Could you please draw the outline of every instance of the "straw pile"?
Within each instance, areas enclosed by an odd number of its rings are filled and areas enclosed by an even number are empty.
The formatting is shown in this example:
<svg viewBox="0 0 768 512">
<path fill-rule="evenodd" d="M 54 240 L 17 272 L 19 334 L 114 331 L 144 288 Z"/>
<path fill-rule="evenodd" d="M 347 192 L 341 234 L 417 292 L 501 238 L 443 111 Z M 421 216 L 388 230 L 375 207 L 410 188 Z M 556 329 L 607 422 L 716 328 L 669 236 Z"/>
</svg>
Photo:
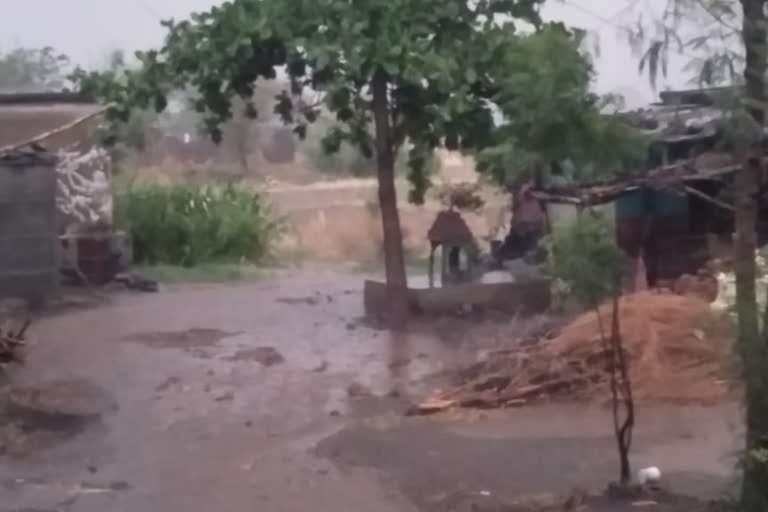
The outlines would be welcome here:
<svg viewBox="0 0 768 512">
<path fill-rule="evenodd" d="M 624 350 L 626 351 L 635 402 L 696 403 L 714 403 L 726 399 L 731 391 L 725 378 L 730 352 L 727 336 L 712 317 L 708 303 L 700 298 L 658 291 L 644 291 L 622 297 L 619 316 Z M 460 372 L 453 387 L 439 392 L 411 410 L 410 414 L 428 414 L 455 407 L 493 408 L 519 406 L 550 400 L 575 400 L 603 402 L 610 399 L 609 374 L 606 364 L 610 354 L 601 337 L 601 323 L 593 311 L 578 317 L 552 339 L 528 344 L 516 343 L 513 348 L 494 353 L 486 360 Z M 611 307 L 609 303 L 601 308 L 602 325 L 607 337 L 610 329 Z"/>
</svg>

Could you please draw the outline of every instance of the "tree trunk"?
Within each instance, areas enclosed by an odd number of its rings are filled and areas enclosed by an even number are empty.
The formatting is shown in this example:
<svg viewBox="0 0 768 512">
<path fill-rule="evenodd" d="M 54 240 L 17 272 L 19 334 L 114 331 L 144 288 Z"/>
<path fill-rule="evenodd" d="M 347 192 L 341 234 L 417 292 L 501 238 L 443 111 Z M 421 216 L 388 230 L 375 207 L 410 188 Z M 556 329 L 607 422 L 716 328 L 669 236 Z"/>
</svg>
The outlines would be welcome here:
<svg viewBox="0 0 768 512">
<path fill-rule="evenodd" d="M 610 384 L 611 404 L 613 425 L 620 465 L 619 470 L 619 485 L 624 486 L 630 485 L 631 477 L 630 453 L 635 419 L 635 408 L 628 362 L 624 352 L 620 321 L 620 309 L 621 283 L 618 282 L 612 297 L 611 324 L 611 330 L 608 334 L 604 327 L 600 311 L 600 303 L 596 300 L 592 301 L 596 316 L 602 345 L 608 358 L 605 362 Z"/>
<path fill-rule="evenodd" d="M 739 328 L 738 333 L 738 347 L 743 367 L 746 404 L 746 440 L 741 498 L 744 512 L 768 511 L 768 468 L 765 461 L 758 460 L 762 450 L 768 449 L 768 398 L 765 373 L 768 369 L 765 351 L 765 342 L 760 335 L 755 281 L 756 273 L 755 261 L 757 206 L 755 195 L 758 189 L 759 163 L 749 159 L 736 177 L 736 234 L 735 238 L 736 282 L 736 304 Z"/>
<path fill-rule="evenodd" d="M 401 325 L 408 315 L 409 306 L 402 236 L 396 193 L 394 167 L 395 163 L 394 144 L 390 119 L 388 91 L 388 80 L 385 72 L 380 68 L 374 75 L 372 83 L 373 107 L 375 126 L 378 190 L 378 195 L 382 221 L 386 280 L 388 288 L 393 325 Z"/>
<path fill-rule="evenodd" d="M 618 284 L 612 300 L 611 349 L 614 358 L 612 374 L 614 423 L 617 445 L 620 457 L 620 483 L 625 486 L 629 484 L 631 479 L 630 451 L 635 420 L 635 411 L 633 395 L 627 359 L 624 350 L 620 322 L 620 284 Z M 623 421 L 620 412 L 621 406 L 623 406 Z"/>
<path fill-rule="evenodd" d="M 736 303 L 739 327 L 738 345 L 742 360 L 746 390 L 746 448 L 744 456 L 744 470 L 741 493 L 741 502 L 744 512 L 763 512 L 768 510 L 768 461 L 763 459 L 768 448 L 768 388 L 765 384 L 768 359 L 766 355 L 766 344 L 760 335 L 757 306 L 755 281 L 756 273 L 755 262 L 757 215 L 757 198 L 761 173 L 761 153 L 759 149 L 765 117 L 764 113 L 766 97 L 765 85 L 766 61 L 766 19 L 764 11 L 765 0 L 741 0 L 743 11 L 743 37 L 746 58 L 744 75 L 749 113 L 760 128 L 755 140 L 749 141 L 752 146 L 742 169 L 737 175 L 735 185 L 735 247 Z"/>
</svg>

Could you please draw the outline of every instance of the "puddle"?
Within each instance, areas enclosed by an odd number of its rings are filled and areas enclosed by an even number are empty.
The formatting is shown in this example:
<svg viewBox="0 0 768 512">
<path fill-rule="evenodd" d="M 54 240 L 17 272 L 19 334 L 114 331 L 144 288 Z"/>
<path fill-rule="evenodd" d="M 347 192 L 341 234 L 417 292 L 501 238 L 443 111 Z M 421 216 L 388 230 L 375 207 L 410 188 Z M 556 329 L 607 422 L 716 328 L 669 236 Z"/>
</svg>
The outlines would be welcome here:
<svg viewBox="0 0 768 512">
<path fill-rule="evenodd" d="M 218 344 L 221 340 L 242 334 L 242 332 L 230 332 L 217 329 L 199 328 L 194 328 L 181 331 L 151 332 L 141 333 L 131 335 L 121 338 L 123 340 L 143 344 L 155 348 L 178 348 L 185 349 L 207 347 Z"/>
<path fill-rule="evenodd" d="M 310 296 L 308 297 L 283 297 L 275 299 L 276 302 L 289 305 L 314 305 L 319 304 L 320 300 L 318 296 Z"/>
<path fill-rule="evenodd" d="M 78 379 L 51 381 L 41 386 L 14 389 L 10 391 L 0 411 L 4 419 L 4 424 L 0 431 L 0 453 L 15 456 L 23 456 L 49 447 L 56 443 L 76 436 L 101 419 L 102 416 L 117 409 L 116 403 L 103 389 L 86 380 Z"/>
</svg>

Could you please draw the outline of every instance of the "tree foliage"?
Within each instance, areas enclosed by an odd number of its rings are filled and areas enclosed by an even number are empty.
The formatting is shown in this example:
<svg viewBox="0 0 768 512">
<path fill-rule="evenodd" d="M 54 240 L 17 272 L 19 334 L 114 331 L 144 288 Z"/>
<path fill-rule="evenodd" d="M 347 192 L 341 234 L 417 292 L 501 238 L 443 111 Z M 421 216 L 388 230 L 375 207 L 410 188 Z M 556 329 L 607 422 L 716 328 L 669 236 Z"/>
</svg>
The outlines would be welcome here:
<svg viewBox="0 0 768 512">
<path fill-rule="evenodd" d="M 353 145 L 367 158 L 376 157 L 384 239 L 385 269 L 393 317 L 404 320 L 408 313 L 407 281 L 394 178 L 395 154 L 408 141 L 412 201 L 421 201 L 429 182 L 426 171 L 432 150 L 442 143 L 453 148 L 471 149 L 488 140 L 494 125 L 489 99 L 497 90 L 489 72 L 515 36 L 515 22 L 522 19 L 538 27 L 542 24 L 536 9 L 543 0 L 411 0 L 297 0 L 278 2 L 262 0 L 235 0 L 194 15 L 188 20 L 165 22 L 168 32 L 162 48 L 137 55 L 142 68 L 118 78 L 115 74 L 76 72 L 74 78 L 81 88 L 113 104 L 108 116 L 125 121 L 134 107 L 165 109 L 170 91 L 191 87 L 196 93 L 194 103 L 214 141 L 222 139 L 221 125 L 233 116 L 233 98 L 242 98 L 247 116 L 254 118 L 260 114 L 251 100 L 259 79 L 273 80 L 283 71 L 292 86 L 277 96 L 274 109 L 303 139 L 309 125 L 317 119 L 320 105 L 306 99 L 307 92 L 320 93 L 319 99 L 340 124 L 324 137 L 323 150 L 333 154 L 344 142 Z"/>
<path fill-rule="evenodd" d="M 593 307 L 608 299 L 619 289 L 625 269 L 625 256 L 615 242 L 610 225 L 596 213 L 583 212 L 576 221 L 566 226 L 555 229 L 547 242 L 549 258 L 549 269 L 552 276 L 567 284 L 570 293 L 583 305 Z"/>
<path fill-rule="evenodd" d="M 516 39 L 496 64 L 500 69 L 499 94 L 494 98 L 504 119 L 503 125 L 493 133 L 493 141 L 479 153 L 479 168 L 490 173 L 501 183 L 507 183 L 521 177 L 530 178 L 533 170 L 546 170 L 553 166 L 571 168 L 573 178 L 594 177 L 632 168 L 645 160 L 647 153 L 647 144 L 641 137 L 610 114 L 615 110 L 609 98 L 602 98 L 589 91 L 594 72 L 590 59 L 580 49 L 583 34 L 553 27 L 551 30 Z"/>
<path fill-rule="evenodd" d="M 692 84 L 705 86 L 728 85 L 735 82 L 742 82 L 742 72 L 745 58 L 741 30 L 741 11 L 739 2 L 731 0 L 667 0 L 660 17 L 649 16 L 645 10 L 636 8 L 636 12 L 628 12 L 629 17 L 635 15 L 635 21 L 620 27 L 632 49 L 638 56 L 638 68 L 641 73 L 647 73 L 651 85 L 655 88 L 659 77 L 666 77 L 669 69 L 669 60 L 672 55 L 681 55 L 688 60 L 684 70 L 690 74 Z"/>
<path fill-rule="evenodd" d="M 67 83 L 66 77 L 70 63 L 69 59 L 66 55 L 57 53 L 53 47 L 33 48 L 20 47 L 0 55 L 0 91 L 15 92 L 37 92 L 58 91 L 64 89 Z"/>
<path fill-rule="evenodd" d="M 604 351 L 606 367 L 610 380 L 613 425 L 620 459 L 619 484 L 629 485 L 631 475 L 629 456 L 635 419 L 635 409 L 629 370 L 629 362 L 623 346 L 621 331 L 619 306 L 622 280 L 625 269 L 625 256 L 616 244 L 609 224 L 602 218 L 591 212 L 583 212 L 575 222 L 554 232 L 548 242 L 550 270 L 553 276 L 567 285 L 569 291 L 585 305 L 593 309 L 600 326 L 600 336 Z M 611 306 L 610 330 L 606 327 L 600 304 L 610 298 Z"/>
<path fill-rule="evenodd" d="M 599 100 L 587 92 L 592 69 L 578 50 L 579 37 L 560 26 L 543 24 L 537 11 L 543 0 L 299 0 L 278 2 L 262 0 L 233 0 L 185 20 L 164 22 L 169 32 L 161 49 L 138 54 L 141 68 L 124 74 L 75 72 L 77 86 L 111 103 L 110 118 L 125 121 L 133 108 L 164 110 L 173 91 L 188 88 L 194 91 L 194 103 L 214 141 L 222 138 L 222 125 L 234 115 L 235 98 L 243 101 L 245 114 L 253 119 L 263 114 L 253 100 L 259 81 L 286 76 L 290 85 L 275 97 L 274 110 L 302 139 L 323 108 L 335 116 L 336 124 L 323 138 L 323 150 L 333 154 L 345 143 L 354 147 L 366 158 L 376 157 L 387 278 L 394 303 L 406 304 L 406 279 L 394 177 L 395 158 L 401 148 L 407 149 L 412 202 L 421 202 L 429 183 L 430 157 L 437 146 L 480 154 L 481 169 L 498 175 L 521 154 L 549 163 L 577 151 L 580 156 L 596 145 L 600 145 L 599 159 L 613 159 L 621 146 L 615 138 L 624 131 L 598 115 Z M 509 120 L 500 131 L 494 120 L 499 111 Z M 520 35 L 518 23 L 535 28 L 532 34 Z"/>
<path fill-rule="evenodd" d="M 488 101 L 497 90 L 490 74 L 515 38 L 514 19 L 521 19 L 540 26 L 536 8 L 541 0 L 484 0 L 470 4 L 457 0 L 384 1 L 370 0 L 351 3 L 343 0 L 273 2 L 242 0 L 229 2 L 186 20 L 165 22 L 169 31 L 162 49 L 139 54 L 141 69 L 122 77 L 109 73 L 75 73 L 80 87 L 114 103 L 113 117 L 125 120 L 131 107 L 165 109 L 170 91 L 190 86 L 196 91 L 195 106 L 215 140 L 221 137 L 220 125 L 233 116 L 233 97 L 244 98 L 246 111 L 252 118 L 260 114 L 251 100 L 258 79 L 275 79 L 282 69 L 288 76 L 292 87 L 278 94 L 274 110 L 302 136 L 318 115 L 318 105 L 306 101 L 307 91 L 319 92 L 326 108 L 335 115 L 340 125 L 325 136 L 324 148 L 332 153 L 344 142 L 352 144 L 366 157 L 372 157 L 375 150 L 372 109 L 372 85 L 378 78 L 386 85 L 389 94 L 388 115 L 392 125 L 391 144 L 396 149 L 409 139 L 414 199 L 420 199 L 426 186 L 423 174 L 427 154 L 444 141 L 450 147 L 469 149 L 487 141 L 494 122 Z"/>
<path fill-rule="evenodd" d="M 736 281 L 736 305 L 738 320 L 738 339 L 736 345 L 742 360 L 746 408 L 746 430 L 740 505 L 747 512 L 762 512 L 768 509 L 768 464 L 764 456 L 768 448 L 768 330 L 760 331 L 755 283 L 756 271 L 754 256 L 757 245 L 756 229 L 761 198 L 764 193 L 764 151 L 766 110 L 768 106 L 768 92 L 766 88 L 766 73 L 768 69 L 768 22 L 766 12 L 766 0 L 743 0 L 727 2 L 723 0 L 667 0 L 671 10 L 658 25 L 661 36 L 652 41 L 650 48 L 660 54 L 692 48 L 698 51 L 691 62 L 699 69 L 697 80 L 702 85 L 726 84 L 743 86 L 735 89 L 737 101 L 731 103 L 731 109 L 723 109 L 727 119 L 736 121 L 727 133 L 744 164 L 735 177 L 733 188 L 735 212 L 734 258 Z M 685 39 L 678 28 L 684 23 L 699 31 L 695 36 Z M 713 30 L 722 35 L 719 49 L 708 46 Z M 674 36 L 678 46 L 671 49 L 665 42 Z M 657 73 L 652 65 L 650 69 L 652 83 Z"/>
</svg>

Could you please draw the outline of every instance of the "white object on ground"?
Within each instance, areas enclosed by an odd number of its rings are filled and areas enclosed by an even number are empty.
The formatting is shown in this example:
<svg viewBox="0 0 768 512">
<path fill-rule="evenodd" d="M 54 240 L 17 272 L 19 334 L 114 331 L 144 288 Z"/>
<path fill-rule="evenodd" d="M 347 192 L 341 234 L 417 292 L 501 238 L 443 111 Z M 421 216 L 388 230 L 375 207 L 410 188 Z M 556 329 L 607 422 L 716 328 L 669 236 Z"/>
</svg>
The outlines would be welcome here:
<svg viewBox="0 0 768 512">
<path fill-rule="evenodd" d="M 645 468 L 639 470 L 637 474 L 637 480 L 640 485 L 644 485 L 648 483 L 657 483 L 661 478 L 661 470 L 657 467 L 653 466 Z"/>
</svg>

